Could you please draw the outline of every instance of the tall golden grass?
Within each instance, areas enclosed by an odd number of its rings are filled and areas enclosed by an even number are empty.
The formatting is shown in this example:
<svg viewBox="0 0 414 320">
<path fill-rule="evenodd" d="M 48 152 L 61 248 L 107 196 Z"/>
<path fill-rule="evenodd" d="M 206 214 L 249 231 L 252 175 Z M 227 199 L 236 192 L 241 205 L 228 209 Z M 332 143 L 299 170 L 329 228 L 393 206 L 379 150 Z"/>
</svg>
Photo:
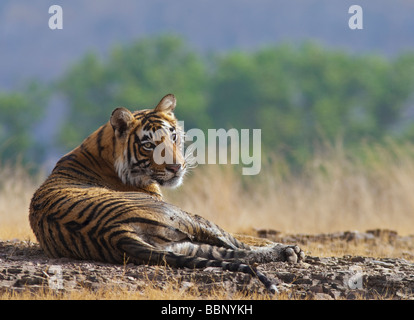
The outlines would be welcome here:
<svg viewBox="0 0 414 320">
<path fill-rule="evenodd" d="M 299 173 L 290 172 L 283 159 L 273 159 L 272 163 L 263 164 L 261 173 L 257 176 L 241 176 L 241 172 L 229 166 L 218 166 L 208 165 L 194 170 L 180 189 L 166 192 L 166 199 L 190 212 L 199 214 L 216 223 L 228 231 L 238 233 L 248 233 L 254 228 L 267 228 L 289 233 L 319 233 L 352 230 L 363 231 L 374 228 L 384 228 L 393 229 L 402 234 L 412 234 L 414 223 L 414 144 L 401 145 L 389 142 L 385 145 L 367 146 L 351 154 L 346 152 L 339 143 L 337 147 L 324 146 L 323 150 L 312 158 Z"/>
<path fill-rule="evenodd" d="M 242 176 L 240 171 L 231 166 L 204 165 L 194 169 L 187 176 L 182 187 L 172 190 L 164 190 L 166 199 L 187 211 L 207 218 L 230 232 L 239 233 L 250 233 L 253 228 L 273 229 L 289 233 L 317 233 L 376 228 L 394 229 L 401 234 L 412 234 L 414 223 L 414 145 L 408 144 L 401 146 L 389 142 L 384 146 L 366 146 L 358 155 L 350 156 L 340 146 L 332 148 L 327 147 L 312 158 L 298 174 L 290 172 L 282 159 L 273 159 L 272 163 L 263 164 L 261 173 L 257 176 Z M 23 167 L 3 166 L 0 170 L 0 239 L 10 239 L 35 240 L 28 222 L 28 208 L 32 194 L 46 176 L 32 178 Z"/>
<path fill-rule="evenodd" d="M 28 172 L 24 166 L 20 165 L 9 165 L 0 166 L 0 239 L 7 239 L 36 240 L 31 230 L 28 219 L 29 209 L 29 204 L 32 196 L 36 189 L 40 184 L 43 176 L 34 177 L 28 174 Z"/>
</svg>

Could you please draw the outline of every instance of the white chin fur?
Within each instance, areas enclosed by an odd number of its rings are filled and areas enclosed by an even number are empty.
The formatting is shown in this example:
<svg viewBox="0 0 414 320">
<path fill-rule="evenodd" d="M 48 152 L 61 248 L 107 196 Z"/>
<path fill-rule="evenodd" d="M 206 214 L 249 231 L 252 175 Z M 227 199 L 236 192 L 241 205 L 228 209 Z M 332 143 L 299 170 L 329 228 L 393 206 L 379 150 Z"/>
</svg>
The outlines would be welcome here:
<svg viewBox="0 0 414 320">
<path fill-rule="evenodd" d="M 122 181 L 125 184 L 130 184 L 129 177 L 129 170 L 127 164 L 123 161 L 123 157 L 121 156 L 116 159 L 114 164 L 115 170 L 118 176 Z"/>
<path fill-rule="evenodd" d="M 165 187 L 176 188 L 180 186 L 182 184 L 183 180 L 183 176 L 175 176 L 175 177 L 169 180 L 165 181 L 159 184 Z"/>
</svg>

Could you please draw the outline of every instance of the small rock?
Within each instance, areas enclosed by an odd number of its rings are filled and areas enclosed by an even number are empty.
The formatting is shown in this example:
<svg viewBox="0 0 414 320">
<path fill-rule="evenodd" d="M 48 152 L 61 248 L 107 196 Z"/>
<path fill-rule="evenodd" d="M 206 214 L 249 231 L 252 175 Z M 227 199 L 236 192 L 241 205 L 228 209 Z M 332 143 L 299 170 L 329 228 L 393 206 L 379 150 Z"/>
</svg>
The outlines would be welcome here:
<svg viewBox="0 0 414 320">
<path fill-rule="evenodd" d="M 355 257 L 351 257 L 350 260 L 352 262 L 365 262 L 366 258 L 361 256 L 353 256 Z"/>
<path fill-rule="evenodd" d="M 394 264 L 389 263 L 377 260 L 374 260 L 371 262 L 377 265 L 379 265 L 386 268 L 393 268 L 394 266 Z"/>
<path fill-rule="evenodd" d="M 41 285 L 46 283 L 46 282 L 45 278 L 36 276 L 27 276 L 17 280 L 13 285 L 13 286 L 18 287 L 28 286 L 37 285 Z"/>
<path fill-rule="evenodd" d="M 8 273 L 14 274 L 18 274 L 22 272 L 22 269 L 20 268 L 15 268 L 11 267 L 13 268 L 9 268 L 5 271 Z"/>
<path fill-rule="evenodd" d="M 212 272 L 217 273 L 221 271 L 223 269 L 219 267 L 208 267 L 206 268 L 202 271 L 208 272 Z"/>
<path fill-rule="evenodd" d="M 323 286 L 321 285 L 315 285 L 317 286 L 313 286 L 309 288 L 309 291 L 313 293 L 323 293 Z"/>
<path fill-rule="evenodd" d="M 312 299 L 319 300 L 333 300 L 333 299 L 329 294 L 323 293 L 316 293 L 312 294 Z"/>
</svg>

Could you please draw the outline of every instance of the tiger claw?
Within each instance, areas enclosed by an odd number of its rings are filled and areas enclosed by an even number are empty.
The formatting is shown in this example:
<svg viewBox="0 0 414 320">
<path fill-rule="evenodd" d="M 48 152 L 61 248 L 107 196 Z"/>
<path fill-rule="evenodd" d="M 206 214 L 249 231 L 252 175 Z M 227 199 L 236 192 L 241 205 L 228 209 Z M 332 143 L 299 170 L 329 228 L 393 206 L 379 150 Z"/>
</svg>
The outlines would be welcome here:
<svg viewBox="0 0 414 320">
<path fill-rule="evenodd" d="M 284 252 L 285 254 L 285 261 L 286 261 L 290 263 L 297 263 L 303 260 L 304 260 L 305 256 L 304 252 L 299 247 L 295 245 L 296 246 L 287 246 L 287 247 Z"/>
</svg>

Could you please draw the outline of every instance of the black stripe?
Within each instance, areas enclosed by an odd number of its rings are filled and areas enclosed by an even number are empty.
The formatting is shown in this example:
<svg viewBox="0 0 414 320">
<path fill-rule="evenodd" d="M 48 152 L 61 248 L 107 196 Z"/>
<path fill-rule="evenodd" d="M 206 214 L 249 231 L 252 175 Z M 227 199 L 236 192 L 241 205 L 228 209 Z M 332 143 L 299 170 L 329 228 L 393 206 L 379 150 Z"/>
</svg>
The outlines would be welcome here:
<svg viewBox="0 0 414 320">
<path fill-rule="evenodd" d="M 121 234 L 129 233 L 129 231 L 125 230 L 119 230 L 115 231 L 111 233 L 110 234 L 108 237 L 107 241 L 110 242 L 112 242 L 112 239 L 117 236 Z"/>
<path fill-rule="evenodd" d="M 108 218 L 104 215 L 96 222 L 97 226 L 94 230 L 96 232 L 95 235 L 98 236 L 102 236 L 106 233 L 112 229 L 120 226 L 120 223 L 115 219 L 117 219 L 121 216 L 126 213 L 129 213 L 131 209 L 129 208 L 125 208 L 116 212 L 116 215 L 113 215 L 108 219 L 104 222 L 102 222 L 104 218 Z M 117 206 L 116 208 L 124 206 L 122 205 L 124 204 Z M 98 229 L 99 225 L 100 227 L 99 232 Z"/>
<path fill-rule="evenodd" d="M 97 241 L 96 237 L 94 233 L 98 227 L 99 229 L 99 224 L 97 224 L 94 220 L 95 226 L 89 230 L 87 234 L 89 242 L 92 244 L 95 253 L 96 252 L 99 256 L 100 260 L 105 260 L 105 258 L 101 250 L 101 246 L 100 245 Z M 94 208 L 91 209 L 91 211 L 84 221 L 83 223 L 89 223 L 94 217 L 96 213 L 96 209 L 104 203 L 105 202 L 101 202 L 97 204 L 96 204 Z"/>
<path fill-rule="evenodd" d="M 210 260 L 205 259 L 201 259 L 196 263 L 195 267 L 198 268 L 205 268 L 207 265 L 209 261 Z"/>
<path fill-rule="evenodd" d="M 45 219 L 40 219 L 39 222 L 39 229 L 37 229 L 41 232 L 42 236 L 41 239 L 46 239 L 48 238 L 47 233 L 48 235 L 48 231 L 46 230 L 46 226 L 49 227 L 49 224 L 45 225 Z M 46 241 L 43 242 L 43 243 L 50 255 L 55 256 L 57 256 L 57 251 L 56 253 L 55 249 L 50 247 L 48 242 Z M 50 233 L 50 228 L 48 228 L 49 230 Z"/>
<path fill-rule="evenodd" d="M 50 196 L 44 201 L 41 202 L 36 204 L 34 208 L 36 210 L 48 210 L 52 209 L 55 205 L 62 201 L 66 199 L 66 195 L 63 195 L 63 196 L 57 199 L 57 200 L 53 198 L 55 197 Z M 53 200 L 56 200 L 51 204 L 49 203 Z M 47 209 L 46 207 L 49 205 L 49 206 Z"/>
<path fill-rule="evenodd" d="M 135 262 L 147 264 L 159 264 L 164 256 L 165 255 L 158 252 L 154 251 L 144 243 L 140 243 L 136 240 L 129 237 L 123 237 L 117 242 L 116 246 L 119 251 L 124 252 L 134 259 Z"/>
<path fill-rule="evenodd" d="M 232 270 L 230 271 L 239 271 L 244 273 L 249 274 L 253 276 L 256 276 L 256 270 L 252 267 L 248 265 L 244 264 L 239 264 L 238 267 L 238 269 Z"/>
<path fill-rule="evenodd" d="M 67 208 L 65 213 L 68 214 L 79 204 L 89 200 L 93 198 L 91 197 L 87 198 L 81 198 L 80 200 L 76 201 L 70 206 Z"/>
<path fill-rule="evenodd" d="M 99 177 L 100 176 L 96 171 L 91 168 L 86 166 L 77 160 L 72 160 L 72 162 L 76 164 L 86 171 L 89 172 L 90 172 Z"/>
<path fill-rule="evenodd" d="M 100 243 L 102 252 L 105 257 L 105 261 L 112 262 L 118 262 L 122 263 L 122 261 L 118 261 L 120 260 L 114 257 L 113 252 L 114 251 L 112 247 L 107 240 L 103 237 L 98 237 L 98 242 Z"/>
<path fill-rule="evenodd" d="M 162 126 L 164 123 L 164 119 L 162 119 L 158 117 L 153 116 L 155 117 L 150 117 L 148 120 L 150 124 L 155 125 L 153 124 L 158 124 Z"/>
<path fill-rule="evenodd" d="M 151 237 L 156 238 L 164 242 L 168 242 L 167 243 L 171 242 L 171 239 L 168 239 L 159 235 L 151 235 Z"/>
<path fill-rule="evenodd" d="M 142 154 L 139 151 L 140 144 L 137 142 L 135 142 L 131 147 L 134 153 L 135 160 L 139 162 L 142 160 L 139 160 L 139 156 L 137 155 Z M 137 164 L 134 164 L 136 163 L 132 164 L 133 166 Z"/>
<path fill-rule="evenodd" d="M 107 221 L 103 222 L 102 223 L 103 219 L 107 217 L 106 215 L 102 215 L 100 219 L 95 223 L 100 226 L 102 227 L 100 229 L 96 228 L 96 232 L 95 234 L 97 237 L 101 237 L 111 229 L 114 227 L 118 227 L 119 225 L 118 223 L 110 226 L 110 222 L 115 219 L 119 217 L 118 216 L 128 212 L 131 210 L 128 208 L 116 212 L 115 216 L 110 217 Z M 115 210 L 125 205 L 122 203 L 110 209 L 111 210 Z"/>
<path fill-rule="evenodd" d="M 65 156 L 64 156 L 57 162 L 55 167 L 53 171 L 62 165 L 64 162 L 69 161 L 70 161 L 76 158 L 76 154 L 71 154 L 73 153 L 69 154 Z"/>
<path fill-rule="evenodd" d="M 92 256 L 84 236 L 83 234 L 79 234 L 79 237 L 81 245 L 80 250 L 82 250 L 83 254 L 83 257 L 86 259 L 92 259 Z"/>
<path fill-rule="evenodd" d="M 145 131 L 149 131 L 151 129 L 152 123 L 148 122 L 143 128 Z"/>
<path fill-rule="evenodd" d="M 235 257 L 235 250 L 229 249 L 225 249 L 227 252 L 226 258 L 229 259 L 234 259 Z"/>
<path fill-rule="evenodd" d="M 49 225 L 50 235 L 49 240 L 53 241 L 55 243 L 55 247 L 60 249 L 59 250 L 59 256 L 62 256 L 63 254 L 62 250 L 66 251 L 66 253 L 70 252 L 65 248 L 68 248 L 67 242 L 61 230 L 60 224 L 55 217 L 54 219 L 53 216 L 57 215 L 60 212 L 56 212 L 54 213 L 49 215 L 47 218 Z M 50 227 L 52 227 L 53 225 L 53 229 L 57 234 L 57 238 L 58 238 L 60 242 L 59 244 L 56 240 L 56 233 L 54 236 L 53 232 L 54 233 Z"/>
<path fill-rule="evenodd" d="M 96 220 L 99 215 L 100 211 L 99 212 L 99 207 L 103 205 L 108 201 L 112 201 L 114 200 L 112 196 L 108 195 L 110 196 L 104 198 L 100 197 L 96 197 L 98 201 L 99 202 L 91 203 L 96 205 L 91 209 L 89 214 L 86 217 L 83 223 L 88 223 L 92 221 L 92 220 Z M 99 223 L 102 221 L 98 220 L 96 223 L 100 224 Z"/>
<path fill-rule="evenodd" d="M 115 135 L 116 134 L 113 134 L 112 139 L 112 154 L 114 161 L 116 157 L 116 140 L 117 142 Z"/>
<path fill-rule="evenodd" d="M 104 148 L 102 145 L 102 138 L 106 125 L 105 125 L 101 127 L 97 134 L 97 142 L 98 154 L 100 158 L 102 156 L 102 152 Z"/>
<path fill-rule="evenodd" d="M 82 155 L 88 160 L 91 165 L 95 165 L 101 168 L 101 164 L 89 151 L 84 148 L 81 148 L 81 152 Z M 84 145 L 80 146 L 82 147 Z"/>
<path fill-rule="evenodd" d="M 132 217 L 130 218 L 124 219 L 117 222 L 122 224 L 125 223 L 140 223 L 152 225 L 165 228 L 182 233 L 180 230 L 173 227 L 169 225 L 164 224 L 157 221 L 145 218 L 139 217 Z"/>
<path fill-rule="evenodd" d="M 115 205 L 117 205 L 116 207 L 111 209 L 112 210 L 117 209 L 117 208 L 122 206 L 126 204 L 126 201 L 122 199 L 119 200 L 115 199 L 109 199 L 107 200 L 112 200 L 112 202 L 106 204 L 98 211 L 96 211 L 96 213 L 97 217 L 102 214 L 102 212 L 111 207 Z"/>
<path fill-rule="evenodd" d="M 104 261 L 104 254 L 100 245 L 98 242 L 96 233 L 99 228 L 104 229 L 108 229 L 105 227 L 107 224 L 107 222 L 103 223 L 102 221 L 105 217 L 105 215 L 101 215 L 103 216 L 98 220 L 94 221 L 95 226 L 88 231 L 90 232 L 87 233 L 90 240 L 96 250 L 96 251 L 100 256 L 102 261 L 103 259 Z M 99 211 L 99 207 L 103 205 L 108 201 L 115 200 L 112 198 L 108 198 L 110 199 L 104 199 L 93 208 L 87 218 L 87 220 L 88 220 L 92 219 L 92 217 L 96 219 L 100 214 L 103 211 Z M 121 203 L 120 206 L 125 204 Z"/>
<path fill-rule="evenodd" d="M 78 184 L 73 181 L 76 177 L 73 177 L 75 176 L 68 174 L 70 173 L 60 172 L 60 171 L 56 173 L 57 175 L 62 176 L 68 178 L 72 180 L 70 183 L 75 185 Z M 53 184 L 59 183 L 58 178 L 52 180 L 57 180 L 57 182 L 54 181 L 50 183 Z M 79 185 L 84 185 L 83 183 L 79 183 Z"/>
<path fill-rule="evenodd" d="M 132 209 L 129 207 L 127 207 L 122 210 L 121 210 L 110 216 L 105 215 L 100 213 L 104 211 L 96 211 L 96 217 L 101 216 L 96 222 L 96 226 L 101 226 L 101 229 L 104 229 L 106 225 L 107 225 L 114 220 L 119 218 L 122 214 L 129 212 Z M 109 205 L 120 203 L 110 210 L 113 210 L 117 209 L 126 205 L 127 204 L 123 201 L 119 201 L 116 203 L 113 202 Z M 103 220 L 106 218 L 109 218 L 104 222 Z"/>
<path fill-rule="evenodd" d="M 85 206 L 82 210 L 78 212 L 77 219 L 80 219 L 84 214 L 84 213 L 95 203 L 91 202 L 89 204 Z M 89 198 L 91 199 L 95 198 L 93 197 Z"/>
<path fill-rule="evenodd" d="M 75 235 L 72 233 L 70 233 L 69 236 L 69 240 L 71 243 L 71 245 L 69 246 L 72 256 L 79 258 L 82 258 L 82 256 L 79 251 L 79 247 L 77 243 L 77 239 L 79 239 L 79 238 L 76 234 L 76 238 Z"/>
<path fill-rule="evenodd" d="M 59 171 L 61 170 L 65 170 L 67 171 L 76 173 L 76 174 L 85 178 L 89 180 L 96 181 L 97 181 L 96 177 L 94 177 L 83 172 L 72 167 L 63 166 L 59 168 L 59 170 L 58 174 L 63 174 Z M 75 178 L 77 177 L 71 176 L 70 176 L 68 177 Z"/>
<path fill-rule="evenodd" d="M 265 275 L 260 272 L 259 273 L 256 269 L 256 275 L 260 281 L 264 284 L 267 289 L 271 289 L 270 288 L 272 284 L 271 280 L 268 279 Z"/>
<path fill-rule="evenodd" d="M 110 233 L 106 241 L 109 246 L 112 242 L 114 237 L 124 234 L 128 234 L 130 232 L 126 230 L 118 230 Z M 117 251 L 113 249 L 112 244 L 110 248 L 108 248 L 108 253 L 113 261 L 116 261 L 120 263 L 122 263 L 125 261 L 119 261 L 112 253 Z M 115 248 L 117 248 L 117 243 L 115 243 Z M 128 237 L 127 235 L 124 237 Z"/>
<path fill-rule="evenodd" d="M 80 223 L 76 221 L 69 221 L 64 224 L 65 228 L 71 233 L 75 233 L 78 232 L 85 227 L 85 225 L 84 223 Z"/>
<path fill-rule="evenodd" d="M 143 168 L 147 168 L 150 164 L 150 162 L 148 158 L 143 158 L 145 159 L 137 160 L 137 162 L 132 164 L 132 168 L 133 168 L 137 167 L 141 169 Z M 134 173 L 139 173 L 140 171 L 141 170 L 132 169 L 131 172 Z"/>
</svg>

